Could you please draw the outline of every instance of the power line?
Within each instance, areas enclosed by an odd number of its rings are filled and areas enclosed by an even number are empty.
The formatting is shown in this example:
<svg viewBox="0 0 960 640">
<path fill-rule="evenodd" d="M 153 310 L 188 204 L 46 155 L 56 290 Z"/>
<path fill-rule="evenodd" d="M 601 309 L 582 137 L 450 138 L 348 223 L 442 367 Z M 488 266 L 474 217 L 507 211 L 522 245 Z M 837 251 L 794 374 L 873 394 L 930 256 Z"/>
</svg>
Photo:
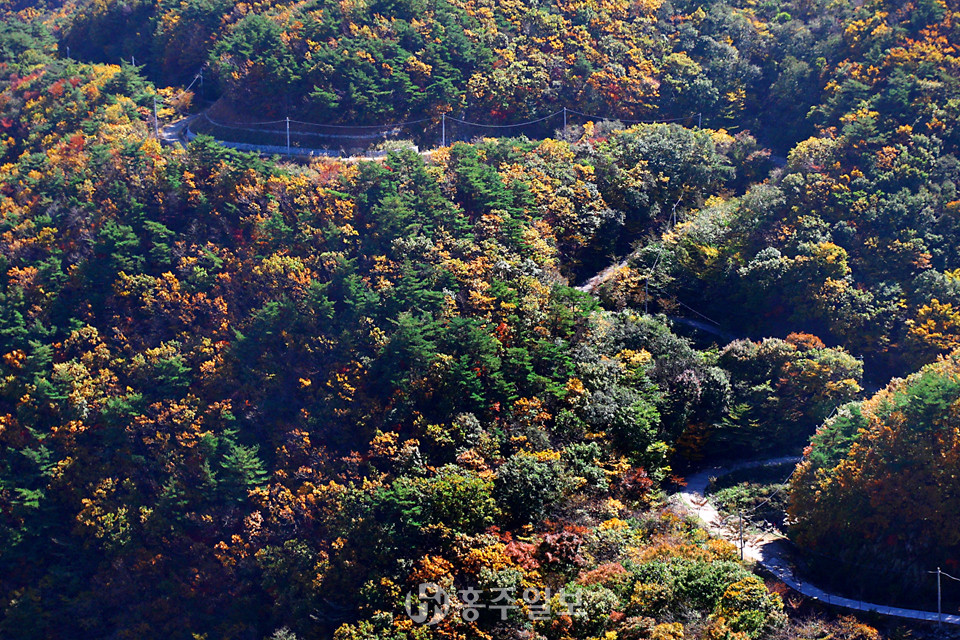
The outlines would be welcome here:
<svg viewBox="0 0 960 640">
<path fill-rule="evenodd" d="M 768 503 L 787 486 L 790 479 L 796 472 L 796 467 L 803 463 L 806 459 L 807 455 L 802 455 L 799 460 L 795 463 L 793 468 L 789 474 L 779 483 L 779 487 L 770 495 L 765 500 L 746 511 L 747 513 L 751 513 Z M 824 421 L 825 422 L 834 416 L 841 405 L 836 405 Z M 865 567 L 869 565 L 861 565 Z"/>
<path fill-rule="evenodd" d="M 947 577 L 955 581 L 956 581 L 960 582 L 960 578 L 955 577 L 941 570 L 940 572 L 942 575 Z"/>
<path fill-rule="evenodd" d="M 942 589 L 941 580 L 943 576 L 945 576 L 955 581 L 960 582 L 960 579 L 957 578 L 945 572 L 938 566 L 936 571 L 927 571 L 928 574 L 937 574 L 937 603 L 938 627 L 942 625 Z"/>
<path fill-rule="evenodd" d="M 619 121 L 625 123 L 647 124 L 660 123 L 668 123 L 689 120 L 694 116 L 688 116 L 665 119 L 628 119 L 617 117 L 611 117 L 587 114 L 568 108 L 567 112 L 579 115 L 583 117 L 601 120 Z"/>
<path fill-rule="evenodd" d="M 285 129 L 260 129 L 221 122 L 212 119 L 205 112 L 202 117 L 215 127 L 252 133 L 285 136 L 289 135 L 298 136 L 307 136 L 319 138 L 372 140 L 387 136 L 401 127 L 395 127 L 391 130 L 387 129 L 372 133 L 362 134 L 332 133 L 325 133 L 306 131 L 296 131 Z M 249 123 L 263 125 L 296 123 L 295 120 L 284 120 L 256 123 Z"/>
<path fill-rule="evenodd" d="M 778 483 L 778 488 L 764 500 L 758 504 L 748 509 L 743 509 L 742 507 L 738 507 L 738 512 L 740 515 L 752 513 L 769 502 L 786 487 L 789 480 L 795 472 L 796 466 L 802 462 L 806 458 L 802 457 L 794 465 L 794 467 L 784 480 Z M 789 462 L 784 462 L 784 464 L 789 464 Z"/>
<path fill-rule="evenodd" d="M 324 123 L 301 121 L 289 118 L 289 123 L 320 128 L 345 129 L 369 129 L 386 130 L 434 121 L 433 117 L 417 119 L 387 124 L 375 125 L 330 124 Z M 498 124 L 488 124 L 460 119 L 442 114 L 444 119 L 471 126 L 490 128 L 509 128 L 526 126 L 548 120 L 564 112 L 558 111 L 543 117 L 518 123 Z M 214 122 L 210 117 L 204 116 L 213 123 L 226 128 L 242 128 L 243 125 L 253 126 L 285 123 L 286 119 L 282 120 L 255 122 Z"/>
<path fill-rule="evenodd" d="M 200 114 L 212 127 L 263 135 L 272 135 L 289 140 L 293 136 L 305 136 L 335 140 L 351 139 L 361 141 L 373 141 L 400 134 L 399 128 L 432 122 L 441 126 L 441 146 L 446 146 L 447 138 L 446 123 L 448 119 L 459 124 L 487 129 L 508 129 L 522 127 L 541 123 L 562 115 L 566 124 L 567 112 L 589 118 L 606 119 L 601 116 L 594 116 L 566 108 L 544 116 L 517 123 L 494 124 L 475 122 L 449 116 L 445 113 L 440 114 L 439 123 L 435 116 L 381 125 L 364 125 L 330 124 L 293 120 L 288 117 L 281 120 L 250 122 L 241 122 L 219 121 L 209 117 L 207 110 Z M 658 120 L 629 120 L 617 119 L 622 122 L 639 123 L 666 123 L 686 120 L 693 116 L 685 118 L 674 118 Z M 337 133 L 322 133 L 318 131 L 291 130 L 290 124 L 341 131 Z M 244 143 L 250 151 L 275 152 L 275 146 L 250 143 Z M 188 86 L 177 97 L 183 96 L 197 81 L 203 82 L 202 67 Z M 682 305 L 715 325 L 720 326 L 717 322 L 681 302 Z M 283 124 L 283 129 L 266 129 L 261 127 Z M 349 130 L 358 131 L 370 130 L 369 134 L 349 134 Z M 220 139 L 224 144 L 237 144 L 236 142 L 226 139 Z M 420 133 L 426 136 L 427 128 Z M 292 145 L 288 143 L 285 147 L 289 150 Z"/>
<path fill-rule="evenodd" d="M 769 502 L 786 487 L 789 480 L 795 471 L 795 466 L 794 469 L 781 483 L 780 481 L 778 488 L 762 502 L 745 511 L 748 514 L 752 513 Z"/>
<path fill-rule="evenodd" d="M 654 289 L 665 295 L 672 296 L 672 299 L 685 308 L 718 327 L 723 327 L 720 323 L 691 307 L 678 298 L 674 295 L 654 285 L 649 285 Z"/>
<path fill-rule="evenodd" d="M 202 79 L 202 67 L 193 78 L 189 85 L 178 94 L 172 98 L 168 99 L 176 101 L 184 95 L 191 89 L 198 79 Z"/>
<path fill-rule="evenodd" d="M 646 315 L 648 312 L 649 290 L 649 283 L 650 279 L 655 272 L 663 253 L 658 253 L 654 264 L 645 280 L 644 311 Z M 682 194 L 673 206 L 672 211 L 673 225 L 676 226 L 676 218 L 675 216 L 676 208 L 682 200 Z"/>
<path fill-rule="evenodd" d="M 311 126 L 324 128 L 347 129 L 389 129 L 427 122 L 431 122 L 433 118 L 423 118 L 421 119 L 406 121 L 391 124 L 377 125 L 347 125 L 327 124 L 307 122 L 290 119 L 290 122 L 307 126 Z"/>
<path fill-rule="evenodd" d="M 751 513 L 757 510 L 761 507 L 769 502 L 787 486 L 790 479 L 796 471 L 796 467 L 807 459 L 804 454 L 796 463 L 790 473 L 779 484 L 778 488 L 762 502 L 745 511 L 745 513 Z M 836 405 L 829 415 L 823 420 L 825 422 L 833 417 L 841 405 Z M 960 581 L 960 579 L 954 578 L 955 580 Z"/>
<path fill-rule="evenodd" d="M 507 124 L 486 124 L 463 120 L 447 116 L 447 119 L 463 124 L 479 127 L 488 128 L 505 128 L 520 127 L 545 121 L 563 113 L 563 110 L 561 110 L 540 118 L 523 122 Z"/>
<path fill-rule="evenodd" d="M 227 123 L 213 120 L 205 111 L 203 117 L 212 124 L 225 128 L 245 130 L 259 132 L 262 130 L 250 129 L 240 125 L 255 126 L 260 126 L 285 123 L 288 120 L 284 119 L 271 121 L 249 122 L 243 122 Z M 270 133 L 274 133 L 268 130 L 262 132 Z"/>
<path fill-rule="evenodd" d="M 585 117 L 599 119 L 610 119 L 603 116 L 597 116 L 586 114 L 569 108 L 565 108 L 542 117 L 521 122 L 513 123 L 493 124 L 471 121 L 452 117 L 441 113 L 442 120 L 450 120 L 465 125 L 491 129 L 524 127 L 546 121 L 566 113 L 573 113 Z M 387 124 L 375 125 L 330 124 L 289 119 L 289 123 L 312 127 L 349 130 L 354 129 L 364 129 L 387 130 L 434 121 L 433 117 L 429 117 Z M 204 118 L 214 125 L 229 129 L 244 130 L 256 133 L 285 133 L 285 132 L 254 130 L 249 127 L 262 126 L 285 123 L 287 119 L 269 121 L 247 122 L 229 122 L 215 121 L 205 113 Z M 682 118 L 639 120 L 627 120 L 614 118 L 622 122 L 641 123 L 666 123 L 687 120 L 690 116 Z M 194 78 L 190 85 L 176 97 L 185 94 L 201 76 L 202 70 Z M 313 132 L 298 132 L 297 135 L 311 135 Z"/>
<path fill-rule="evenodd" d="M 662 252 L 658 252 L 656 259 L 645 281 L 644 304 L 644 311 L 645 315 L 648 314 L 649 290 L 649 282 L 657 267 L 662 256 Z"/>
</svg>

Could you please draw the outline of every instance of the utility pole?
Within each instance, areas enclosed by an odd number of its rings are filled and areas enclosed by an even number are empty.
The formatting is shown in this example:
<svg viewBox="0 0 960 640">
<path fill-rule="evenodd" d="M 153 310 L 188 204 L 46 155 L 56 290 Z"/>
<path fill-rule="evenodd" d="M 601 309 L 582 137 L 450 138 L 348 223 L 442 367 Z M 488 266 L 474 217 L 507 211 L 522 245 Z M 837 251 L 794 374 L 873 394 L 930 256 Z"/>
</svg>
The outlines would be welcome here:
<svg viewBox="0 0 960 640">
<path fill-rule="evenodd" d="M 291 151 L 290 146 L 291 148 L 290 137 L 290 121 L 289 117 L 286 117 L 286 137 L 287 155 L 289 156 Z"/>
<path fill-rule="evenodd" d="M 942 615 L 941 592 L 941 570 L 939 566 L 937 569 L 937 597 L 938 603 L 937 607 L 938 615 L 938 627 L 942 627 Z"/>
<path fill-rule="evenodd" d="M 702 128 L 702 112 L 700 113 L 698 113 L 698 129 Z"/>
<path fill-rule="evenodd" d="M 157 103 L 156 98 L 156 94 L 153 97 L 153 104 L 155 131 L 156 138 L 159 140 L 160 136 L 159 132 L 158 117 Z"/>
<path fill-rule="evenodd" d="M 563 109 L 563 130 L 566 131 L 567 125 L 567 109 L 565 106 Z"/>
<path fill-rule="evenodd" d="M 941 578 L 942 572 L 939 566 L 936 571 L 928 571 L 927 573 L 937 575 L 937 602 L 938 624 L 938 628 L 942 626 L 942 617 Z"/>
<path fill-rule="evenodd" d="M 199 81 L 200 87 L 199 85 L 201 100 L 205 99 L 204 98 L 203 83 L 203 68 L 202 66 L 199 72 Z"/>
<path fill-rule="evenodd" d="M 744 548 L 743 529 L 743 525 L 742 510 L 738 508 L 739 526 L 740 553 L 740 558 L 742 562 L 744 558 Z"/>
<path fill-rule="evenodd" d="M 649 273 L 645 281 L 645 285 L 644 308 L 644 315 L 648 315 L 649 286 L 649 281 L 650 275 Z"/>
<path fill-rule="evenodd" d="M 441 146 L 444 147 L 446 146 L 445 124 L 445 114 L 446 113 L 442 114 L 442 142 Z"/>
<path fill-rule="evenodd" d="M 939 627 L 943 625 L 943 610 L 940 603 L 940 574 L 943 573 L 940 569 L 940 567 L 937 567 L 937 626 Z"/>
</svg>

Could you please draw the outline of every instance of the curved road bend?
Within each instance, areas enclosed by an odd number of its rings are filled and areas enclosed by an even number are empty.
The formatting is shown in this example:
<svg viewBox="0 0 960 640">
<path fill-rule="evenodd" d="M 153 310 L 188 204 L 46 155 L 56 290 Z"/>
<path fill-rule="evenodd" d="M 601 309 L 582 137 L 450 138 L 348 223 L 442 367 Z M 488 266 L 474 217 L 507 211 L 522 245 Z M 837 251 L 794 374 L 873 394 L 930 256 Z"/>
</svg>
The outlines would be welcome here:
<svg viewBox="0 0 960 640">
<path fill-rule="evenodd" d="M 201 114 L 196 114 L 183 118 L 165 126 L 160 129 L 160 138 L 161 144 L 168 145 L 180 145 L 186 149 L 188 142 L 186 135 L 189 125 L 198 118 Z"/>
<path fill-rule="evenodd" d="M 960 615 L 944 614 L 940 617 L 937 612 L 902 608 L 860 601 L 829 593 L 798 578 L 787 561 L 782 536 L 765 535 L 744 540 L 743 558 L 757 562 L 798 593 L 834 606 L 857 611 L 874 613 L 886 616 L 930 622 L 940 621 L 947 624 L 960 625 Z M 714 467 L 699 472 L 686 478 L 687 486 L 677 494 L 683 505 L 701 519 L 712 534 L 732 541 L 733 535 L 724 527 L 719 512 L 704 496 L 711 477 L 718 477 L 740 469 L 800 462 L 800 457 L 781 457 L 765 460 L 745 463 L 728 467 Z"/>
</svg>

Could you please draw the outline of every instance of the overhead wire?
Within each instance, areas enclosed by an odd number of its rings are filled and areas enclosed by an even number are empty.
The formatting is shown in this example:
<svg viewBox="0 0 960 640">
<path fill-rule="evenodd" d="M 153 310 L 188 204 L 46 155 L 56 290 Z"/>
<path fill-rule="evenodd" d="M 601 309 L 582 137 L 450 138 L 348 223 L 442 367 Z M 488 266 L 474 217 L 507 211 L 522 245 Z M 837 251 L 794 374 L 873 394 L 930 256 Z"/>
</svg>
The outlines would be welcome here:
<svg viewBox="0 0 960 640">
<path fill-rule="evenodd" d="M 317 123 L 290 119 L 250 122 L 237 122 L 221 121 L 211 118 L 205 110 L 202 116 L 211 126 L 234 131 L 242 131 L 253 134 L 280 136 L 287 136 L 287 149 L 291 151 L 290 136 L 340 140 L 373 141 L 399 135 L 399 128 L 431 122 L 436 124 L 439 119 L 435 116 L 381 125 L 358 125 Z M 562 115 L 572 114 L 590 118 L 607 119 L 600 116 L 594 116 L 566 108 L 538 118 L 516 123 L 494 124 L 476 122 L 441 114 L 444 123 L 448 120 L 458 124 L 492 130 L 501 129 L 514 129 L 544 122 Z M 272 153 L 285 145 L 267 145 L 252 143 L 244 143 L 249 150 Z M 657 122 L 666 123 L 687 120 L 693 116 L 686 117 L 644 121 L 652 123 Z M 177 97 L 186 93 L 198 80 L 202 80 L 202 67 L 188 86 Z M 718 323 L 681 302 L 683 306 L 718 326 Z M 312 127 L 331 130 L 328 134 L 318 131 L 304 131 L 301 127 Z M 287 125 L 282 129 L 278 128 L 268 129 L 261 128 L 281 124 Z M 351 130 L 356 132 L 369 130 L 370 134 L 346 133 Z M 291 123 L 299 126 L 297 130 L 290 130 Z M 620 119 L 621 122 L 641 122 Z M 231 140 L 223 139 L 224 143 L 231 144 Z M 323 153 L 325 149 L 314 150 Z"/>
<path fill-rule="evenodd" d="M 672 296 L 672 299 L 685 308 L 718 327 L 723 327 L 720 323 L 702 313 L 685 303 L 674 295 L 662 289 L 656 285 L 650 284 L 649 286 L 662 294 Z M 655 263 L 652 269 L 655 269 L 657 263 Z"/>
<path fill-rule="evenodd" d="M 227 129 L 267 134 L 287 134 L 286 130 L 267 130 L 251 128 L 279 124 L 295 124 L 308 127 L 343 130 L 369 130 L 388 131 L 402 127 L 436 121 L 436 117 L 429 117 L 379 125 L 331 124 L 290 119 L 249 122 L 232 122 L 215 120 L 205 113 L 204 117 L 211 125 Z M 488 129 L 506 129 L 523 127 L 544 122 L 562 115 L 564 112 L 589 118 L 602 119 L 612 119 L 607 117 L 587 114 L 569 108 L 565 110 L 559 110 L 539 118 L 513 123 L 492 124 L 472 121 L 445 115 L 444 119 L 464 125 Z M 664 119 L 632 120 L 612 118 L 621 122 L 638 123 L 665 123 L 689 120 L 692 116 Z M 324 137 L 323 133 L 298 130 L 290 134 Z M 188 86 L 177 97 L 185 94 L 202 75 L 199 71 Z M 350 137 L 363 140 L 364 136 L 351 136 L 347 134 L 331 134 L 330 137 Z"/>
<path fill-rule="evenodd" d="M 308 136 L 320 138 L 367 140 L 383 137 L 400 126 L 395 126 L 391 129 L 384 129 L 366 134 L 326 133 L 297 130 L 288 132 L 294 136 Z M 263 134 L 284 135 L 288 133 L 285 129 L 256 129 L 238 125 L 242 124 L 263 125 L 284 124 L 287 120 L 272 121 L 256 123 L 238 123 L 234 124 L 222 122 L 212 119 L 206 113 L 202 115 L 211 125 L 222 128 Z"/>
<path fill-rule="evenodd" d="M 390 129 L 433 121 L 433 118 L 423 118 L 421 119 L 412 120 L 389 124 L 379 125 L 344 125 L 316 123 L 302 121 L 290 119 L 289 122 L 299 124 L 306 126 L 341 129 Z M 282 120 L 278 122 L 284 122 L 287 120 Z"/>
<path fill-rule="evenodd" d="M 188 86 L 181 91 L 175 96 L 166 100 L 178 100 L 190 90 L 197 81 L 199 79 L 202 77 L 202 67 L 194 76 L 192 80 Z"/>
<path fill-rule="evenodd" d="M 203 116 L 207 121 L 216 126 L 224 128 L 243 130 L 246 130 L 254 132 L 275 133 L 274 131 L 253 129 L 247 128 L 250 126 L 260 126 L 285 123 L 285 120 L 263 121 L 257 122 L 227 123 L 214 120 L 205 112 Z M 240 125 L 248 125 L 247 127 Z"/>
<path fill-rule="evenodd" d="M 601 120 L 614 120 L 626 123 L 646 124 L 663 123 L 682 121 L 692 119 L 693 115 L 666 119 L 628 119 L 617 117 L 613 117 L 594 115 L 588 114 L 567 108 L 567 113 L 579 115 L 583 117 Z"/>
<path fill-rule="evenodd" d="M 507 128 L 527 126 L 548 120 L 562 114 L 564 112 L 561 110 L 540 118 L 517 123 L 503 124 L 487 124 L 458 119 L 450 116 L 446 116 L 446 119 L 452 121 L 472 126 L 487 128 Z"/>
<path fill-rule="evenodd" d="M 769 502 L 781 491 L 786 488 L 789 481 L 795 472 L 797 466 L 803 462 L 806 458 L 806 455 L 802 455 L 795 465 L 793 469 L 784 480 L 780 482 L 778 488 L 762 502 L 747 510 L 742 511 L 742 513 L 752 513 Z M 840 405 L 836 405 L 829 415 L 824 420 L 824 422 L 831 419 L 836 413 Z"/>
</svg>

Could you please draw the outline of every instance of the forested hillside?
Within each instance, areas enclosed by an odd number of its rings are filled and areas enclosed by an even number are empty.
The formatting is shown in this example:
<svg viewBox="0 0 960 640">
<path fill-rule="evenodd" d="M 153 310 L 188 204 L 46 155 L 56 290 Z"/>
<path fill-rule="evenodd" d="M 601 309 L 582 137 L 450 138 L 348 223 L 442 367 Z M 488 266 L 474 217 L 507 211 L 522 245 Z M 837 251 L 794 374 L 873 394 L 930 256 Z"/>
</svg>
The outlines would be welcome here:
<svg viewBox="0 0 960 640">
<path fill-rule="evenodd" d="M 521 2 L 79 2 L 17 3 L 0 2 L 0 339 L 0 636 L 14 638 L 652 639 L 877 638 L 877 631 L 850 620 L 811 622 L 738 561 L 737 550 L 669 509 L 667 495 L 695 464 L 798 451 L 824 420 L 796 483 L 813 474 L 830 491 L 793 498 L 800 544 L 819 549 L 813 530 L 854 503 L 818 471 L 857 462 L 873 439 L 845 426 L 851 410 L 892 421 L 876 399 L 831 417 L 837 407 L 862 399 L 865 384 L 910 372 L 960 346 L 958 143 L 957 4 L 594 2 L 525 5 Z M 450 113 L 503 123 L 568 107 L 634 119 L 702 115 L 702 127 L 589 121 L 542 140 L 486 138 L 433 150 L 428 158 L 406 149 L 376 162 L 291 162 L 230 151 L 203 135 L 184 148 L 159 144 L 153 102 L 165 121 L 216 102 L 251 118 L 293 113 L 326 123 L 371 124 Z M 928 379 L 952 372 L 949 358 L 877 396 L 922 405 L 875 453 L 886 460 L 924 429 L 948 430 L 956 417 L 951 387 L 927 403 Z M 404 612 L 404 597 L 425 582 L 441 585 L 462 612 L 466 587 L 511 590 L 514 609 L 420 625 Z M 578 592 L 583 613 L 530 620 L 532 604 Z M 907 565 L 942 559 L 926 547 L 891 544 Z M 574 287 L 629 255 L 592 294 Z M 930 455 L 915 464 L 953 474 L 956 459 Z M 953 485 L 933 482 L 923 514 Z M 202 65 L 207 88 L 181 92 Z M 902 478 L 929 486 L 927 472 Z"/>
<path fill-rule="evenodd" d="M 218 0 L 190 0 L 179 3 L 105 0 L 68 6 L 59 22 L 62 44 L 86 59 L 110 63 L 135 59 L 150 79 L 167 84 L 186 83 L 203 63 L 209 64 L 224 97 L 243 111 L 263 116 L 296 114 L 322 123 L 379 124 L 447 113 L 497 122 L 540 116 L 562 107 L 624 118 L 670 118 L 702 113 L 706 125 L 749 131 L 782 151 L 815 132 L 815 127 L 863 127 L 862 139 L 871 137 L 869 120 L 892 120 L 957 143 L 957 55 L 948 45 L 956 35 L 952 6 L 939 0 L 854 3 L 813 0 L 702 3 L 685 0 L 494 2 L 489 0 L 275 1 L 237 4 Z"/>
<path fill-rule="evenodd" d="M 790 509 L 797 522 L 795 529 L 797 541 L 817 554 L 814 561 L 821 571 L 874 597 L 906 596 L 922 603 L 924 585 L 929 585 L 928 568 L 941 566 L 950 573 L 960 566 L 960 540 L 952 521 L 957 510 L 960 397 L 960 354 L 954 354 L 904 379 L 898 379 L 867 401 L 849 404 L 823 426 L 812 439 L 809 457 L 796 471 Z M 836 572 L 837 560 L 856 571 Z M 949 599 L 949 610 L 954 607 L 955 595 Z"/>
<path fill-rule="evenodd" d="M 958 37 L 956 5 L 931 4 L 928 10 L 868 3 L 843 28 L 834 63 L 825 66 L 819 102 L 807 111 L 806 122 L 819 122 L 820 134 L 797 143 L 788 153 L 784 166 L 763 183 L 748 187 L 742 196 L 715 199 L 688 213 L 682 225 L 642 252 L 608 285 L 607 300 L 635 303 L 647 278 L 726 326 L 755 336 L 801 329 L 851 349 L 878 370 L 877 384 L 893 374 L 905 374 L 960 346 L 960 302 L 958 285 L 960 216 L 957 120 L 960 70 L 956 56 Z"/>
<path fill-rule="evenodd" d="M 677 212 L 684 224 L 635 258 L 606 295 L 608 304 L 632 304 L 649 294 L 648 280 L 741 336 L 783 335 L 799 329 L 848 348 L 878 368 L 877 385 L 891 374 L 904 374 L 959 346 L 957 161 L 960 82 L 955 2 L 865 3 L 788 2 L 699 4 L 695 2 L 492 3 L 439 0 L 388 3 L 274 2 L 253 5 L 211 2 L 158 3 L 146 1 L 70 5 L 55 18 L 60 45 L 86 59 L 111 63 L 133 59 L 147 78 L 164 83 L 184 82 L 206 64 L 208 86 L 194 99 L 218 97 L 228 112 L 261 119 L 294 115 L 315 122 L 375 126 L 417 118 L 437 123 L 442 113 L 495 124 L 545 116 L 562 107 L 628 120 L 696 117 L 706 126 L 723 131 L 712 136 L 733 168 L 704 155 L 703 139 L 685 140 L 679 131 L 638 136 L 611 152 L 625 168 L 618 169 L 590 150 L 577 159 L 596 168 L 598 187 L 615 218 L 578 219 L 571 227 L 594 226 L 575 262 L 562 261 L 565 275 L 580 282 L 655 233 Z"/>
</svg>

